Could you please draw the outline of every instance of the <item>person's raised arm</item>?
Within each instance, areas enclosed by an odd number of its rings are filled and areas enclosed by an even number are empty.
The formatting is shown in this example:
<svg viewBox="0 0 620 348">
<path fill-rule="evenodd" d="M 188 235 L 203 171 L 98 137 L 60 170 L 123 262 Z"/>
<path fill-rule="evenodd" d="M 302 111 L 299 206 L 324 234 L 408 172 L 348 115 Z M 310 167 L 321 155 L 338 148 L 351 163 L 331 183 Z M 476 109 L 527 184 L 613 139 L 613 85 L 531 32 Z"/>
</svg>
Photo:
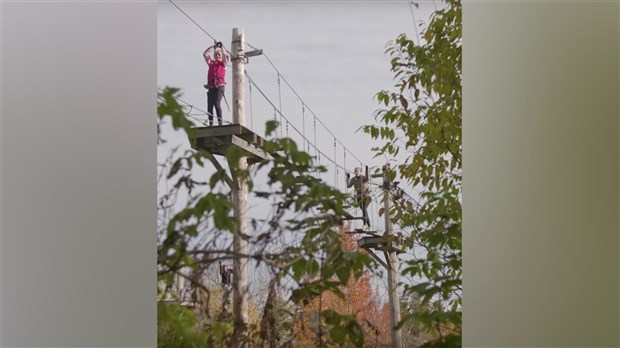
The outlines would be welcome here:
<svg viewBox="0 0 620 348">
<path fill-rule="evenodd" d="M 223 42 L 216 42 L 215 47 L 219 48 L 221 50 L 222 54 L 222 60 L 224 63 L 224 65 L 229 65 L 228 62 L 230 61 L 230 57 L 232 56 L 228 49 L 221 43 Z"/>
<path fill-rule="evenodd" d="M 354 183 L 352 179 L 350 177 L 350 173 L 347 172 L 346 174 L 346 178 L 347 188 L 349 188 L 354 185 Z"/>
<path fill-rule="evenodd" d="M 224 47 L 222 47 L 223 55 L 223 60 L 225 64 L 225 65 L 229 65 L 229 63 L 231 60 L 232 54 Z"/>
<path fill-rule="evenodd" d="M 207 64 L 209 64 L 211 60 L 210 53 L 210 52 L 214 47 L 214 45 L 213 45 L 209 47 L 203 52 L 203 56 Z"/>
</svg>

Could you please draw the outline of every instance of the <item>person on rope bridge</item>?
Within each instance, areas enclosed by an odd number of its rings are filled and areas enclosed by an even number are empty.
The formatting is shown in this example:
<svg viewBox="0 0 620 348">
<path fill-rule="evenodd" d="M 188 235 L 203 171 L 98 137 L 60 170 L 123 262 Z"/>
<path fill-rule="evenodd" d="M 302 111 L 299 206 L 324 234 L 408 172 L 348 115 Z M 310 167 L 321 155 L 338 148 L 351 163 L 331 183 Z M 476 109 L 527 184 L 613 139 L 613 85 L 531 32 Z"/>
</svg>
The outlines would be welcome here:
<svg viewBox="0 0 620 348">
<path fill-rule="evenodd" d="M 223 281 L 221 281 L 223 285 L 230 285 L 232 281 L 232 275 L 233 271 L 232 268 L 222 264 L 220 260 L 219 265 L 220 269 L 220 273 L 222 280 Z"/>
<path fill-rule="evenodd" d="M 226 82 L 225 81 L 226 67 L 228 60 L 228 53 L 221 42 L 218 42 L 207 48 L 203 53 L 203 57 L 208 65 L 207 82 L 204 86 L 207 90 L 207 108 L 209 123 L 211 127 L 213 124 L 213 108 L 215 108 L 219 124 L 222 125 L 222 116 L 221 101 L 224 96 Z M 214 51 L 212 59 L 210 55 L 212 50 Z"/>
<path fill-rule="evenodd" d="M 367 208 L 371 201 L 371 198 L 369 193 L 369 189 L 367 184 L 368 180 L 367 176 L 361 174 L 361 168 L 357 166 L 354 170 L 355 177 L 350 178 L 350 173 L 346 172 L 347 182 L 347 189 L 354 185 L 355 193 L 354 197 L 356 202 L 360 207 L 362 212 L 363 223 L 364 223 L 363 229 L 366 230 L 370 228 L 370 221 L 368 215 Z"/>
<path fill-rule="evenodd" d="M 220 260 L 219 265 L 222 285 L 223 287 L 222 302 L 223 310 L 227 311 L 230 304 L 230 297 L 233 269 L 225 265 L 222 264 Z"/>
</svg>

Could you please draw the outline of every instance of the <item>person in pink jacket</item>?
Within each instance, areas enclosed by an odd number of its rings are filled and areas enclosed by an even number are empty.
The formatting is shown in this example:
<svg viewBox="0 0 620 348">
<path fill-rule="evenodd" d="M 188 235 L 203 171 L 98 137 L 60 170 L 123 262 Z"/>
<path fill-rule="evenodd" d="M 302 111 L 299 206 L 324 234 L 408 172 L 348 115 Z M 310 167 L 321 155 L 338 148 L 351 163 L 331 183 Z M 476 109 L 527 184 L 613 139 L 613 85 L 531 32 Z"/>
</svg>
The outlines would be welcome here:
<svg viewBox="0 0 620 348">
<path fill-rule="evenodd" d="M 209 47 L 203 52 L 203 57 L 208 65 L 207 84 L 203 86 L 208 90 L 207 95 L 207 109 L 209 121 L 209 125 L 213 126 L 213 109 L 215 109 L 219 124 L 222 125 L 222 116 L 221 101 L 224 96 L 225 84 L 226 64 L 228 60 L 228 55 L 226 50 L 220 41 L 214 45 Z M 213 54 L 214 58 L 210 56 L 212 50 L 214 50 Z"/>
</svg>

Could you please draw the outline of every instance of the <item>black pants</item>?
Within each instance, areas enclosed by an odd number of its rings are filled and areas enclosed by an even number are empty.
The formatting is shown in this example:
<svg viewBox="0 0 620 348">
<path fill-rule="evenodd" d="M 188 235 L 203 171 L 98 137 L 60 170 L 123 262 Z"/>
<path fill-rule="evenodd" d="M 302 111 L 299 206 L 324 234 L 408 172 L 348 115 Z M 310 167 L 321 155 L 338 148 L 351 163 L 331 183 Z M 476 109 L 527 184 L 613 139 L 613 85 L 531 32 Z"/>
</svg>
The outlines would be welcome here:
<svg viewBox="0 0 620 348">
<path fill-rule="evenodd" d="M 207 108 L 208 116 L 210 125 L 213 125 L 213 108 L 215 107 L 216 114 L 218 119 L 218 122 L 221 126 L 222 122 L 222 116 L 221 101 L 224 95 L 225 86 L 222 85 L 217 87 L 209 87 L 207 94 L 208 99 Z"/>
<path fill-rule="evenodd" d="M 361 197 L 357 197 L 356 200 L 359 205 L 362 212 L 363 223 L 368 226 L 370 227 L 370 221 L 368 215 L 367 209 L 369 204 L 366 199 L 361 199 Z"/>
</svg>

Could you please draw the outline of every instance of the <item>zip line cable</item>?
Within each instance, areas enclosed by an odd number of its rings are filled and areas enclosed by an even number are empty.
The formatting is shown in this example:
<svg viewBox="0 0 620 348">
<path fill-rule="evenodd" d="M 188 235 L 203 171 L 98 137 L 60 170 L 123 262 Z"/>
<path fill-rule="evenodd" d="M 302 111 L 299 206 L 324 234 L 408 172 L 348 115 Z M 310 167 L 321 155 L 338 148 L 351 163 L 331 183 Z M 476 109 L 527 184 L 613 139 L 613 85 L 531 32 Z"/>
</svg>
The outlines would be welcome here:
<svg viewBox="0 0 620 348">
<path fill-rule="evenodd" d="M 274 107 L 274 111 L 280 114 L 280 120 L 285 119 L 287 123 L 286 130 L 288 137 L 288 128 L 290 121 L 281 113 L 281 85 L 280 80 L 281 78 L 302 103 L 302 112 L 303 132 L 300 132 L 292 123 L 291 126 L 296 132 L 302 136 L 303 140 L 307 143 L 308 150 L 310 150 L 310 142 L 305 135 L 305 111 L 306 107 L 313 116 L 314 135 L 315 139 L 313 145 L 318 162 L 320 166 L 321 155 L 326 158 L 335 165 L 336 173 L 340 167 L 345 173 L 349 172 L 346 168 L 346 154 L 347 152 L 357 160 L 362 168 L 364 163 L 341 142 L 327 126 L 323 122 L 308 106 L 300 95 L 280 72 L 266 53 L 262 54 L 277 73 L 278 79 L 278 88 L 280 109 L 276 108 L 275 106 L 260 89 L 247 73 L 246 74 L 250 82 L 250 94 L 251 92 L 251 83 L 255 86 L 267 101 Z M 343 147 L 344 161 L 344 166 L 338 165 L 336 161 L 317 148 L 316 139 L 316 124 L 317 120 L 334 139 L 338 143 Z M 168 1 L 183 14 L 203 32 L 213 40 L 218 41 L 210 34 L 190 16 L 171 0 Z M 186 115 L 200 122 L 207 122 L 198 119 L 190 114 L 193 108 L 201 112 L 206 116 L 210 114 L 178 98 L 175 98 L 191 108 Z M 412 196 L 402 190 L 416 205 L 420 205 Z M 409 2 L 410 9 L 412 13 L 412 17 L 415 25 L 415 19 L 411 5 Z M 257 49 L 252 44 L 246 43 L 251 49 Z M 282 136 L 282 129 L 280 129 L 280 136 Z M 251 121 L 253 124 L 253 118 L 251 114 Z M 416 27 L 416 35 L 419 37 Z M 276 120 L 278 115 L 274 115 Z M 436 8 L 434 0 L 433 3 Z"/>
<path fill-rule="evenodd" d="M 318 179 L 321 179 L 321 175 L 319 171 L 319 166 L 321 166 L 321 158 L 320 156 L 321 152 L 317 149 L 319 148 L 315 146 L 315 154 L 317 157 L 318 161 L 318 165 L 316 169 L 316 175 Z M 314 132 L 314 143 L 316 146 L 317 142 L 316 121 L 317 119 L 315 115 L 314 120 L 313 126 Z M 317 153 L 318 151 L 318 155 Z"/>
<path fill-rule="evenodd" d="M 197 107 L 196 107 L 189 103 L 183 100 L 178 97 L 174 97 L 174 99 L 183 104 L 185 104 L 181 106 L 185 107 L 189 107 L 190 109 L 191 110 L 186 113 L 186 116 L 190 117 L 195 120 L 204 124 L 208 120 L 201 120 L 197 118 L 190 114 L 193 109 L 197 110 L 201 112 L 200 116 L 201 115 L 202 115 L 206 117 L 210 114 L 209 113 Z M 163 88 L 159 88 L 160 91 L 163 91 Z"/>
<path fill-rule="evenodd" d="M 306 145 L 307 142 L 307 151 L 309 154 L 310 148 L 310 144 L 306 141 L 305 134 L 305 105 L 302 100 L 302 119 L 303 133 L 303 137 L 305 142 L 304 145 L 304 149 Z"/>
<path fill-rule="evenodd" d="M 328 132 L 333 137 L 337 139 L 337 137 L 331 131 L 316 115 L 309 107 L 307 107 L 309 112 L 314 116 L 317 121 L 318 119 L 319 124 L 323 126 Z M 360 165 L 363 163 L 360 159 L 356 156 L 351 151 L 347 150 L 353 157 L 359 161 Z M 346 147 L 338 139 L 337 142 L 341 144 L 346 150 Z"/>
<path fill-rule="evenodd" d="M 184 104 L 183 107 L 189 107 L 190 109 L 185 115 L 199 122 L 204 125 L 206 125 L 208 121 L 209 120 L 205 118 L 204 120 L 199 119 L 190 114 L 191 110 L 195 109 L 196 110 L 200 111 L 200 116 L 203 116 L 207 117 L 211 114 L 207 112 L 185 101 L 184 101 L 177 97 L 174 99 Z M 226 121 L 223 122 L 226 124 L 231 124 L 230 122 Z"/>
<path fill-rule="evenodd" d="M 314 143 L 308 139 L 291 123 L 291 128 L 307 142 L 309 149 L 311 144 L 315 151 L 315 155 L 320 162 L 320 156 L 322 156 L 338 167 L 346 172 L 350 172 L 344 167 L 339 165 L 336 161 L 319 149 L 316 145 L 316 139 Z M 246 71 L 246 76 L 249 82 L 254 85 L 254 86 L 265 99 L 274 109 L 274 119 L 277 120 L 277 114 L 279 114 L 284 120 L 289 121 L 278 109 L 276 105 L 268 98 L 262 90 L 250 76 Z"/>
<path fill-rule="evenodd" d="M 277 122 L 277 116 L 278 114 L 288 122 L 288 120 L 278 109 L 275 105 L 265 94 L 251 77 L 246 72 L 246 76 L 251 84 L 252 84 L 274 109 L 274 118 Z M 315 156 L 318 160 L 320 165 L 320 155 L 327 157 L 329 161 L 337 165 L 337 163 L 318 148 L 316 144 L 307 139 L 295 126 L 291 124 L 291 126 L 308 144 L 309 148 L 311 143 L 315 151 Z M 277 137 L 277 131 L 276 133 L 276 139 Z"/>
<path fill-rule="evenodd" d="M 286 84 L 302 103 L 302 112 L 307 108 L 310 113 L 318 120 L 319 124 L 323 126 L 328 132 L 332 137 L 336 137 L 332 131 L 326 126 L 310 108 L 304 101 L 302 97 L 299 94 L 292 86 L 285 77 L 279 70 L 268 56 L 267 54 L 263 52 L 262 56 L 264 56 L 268 62 L 273 68 L 276 72 L 278 77 L 278 88 L 280 88 L 280 78 Z M 361 166 L 363 162 L 353 153 L 339 140 L 336 141 L 341 144 L 345 150 L 349 152 L 353 157 L 357 159 Z M 250 44 L 246 42 L 246 43 L 251 49 L 257 50 L 257 48 Z"/>
<path fill-rule="evenodd" d="M 339 188 L 338 181 L 339 170 L 338 166 L 335 166 L 335 172 L 334 176 L 335 186 L 337 190 Z M 335 136 L 334 139 L 334 158 L 337 158 L 337 144 Z"/>
<path fill-rule="evenodd" d="M 274 105 L 273 109 L 274 107 L 274 121 L 278 122 L 277 115 L 277 111 L 278 111 L 276 107 Z M 275 136 L 278 140 L 279 139 L 277 130 L 275 130 Z"/>
<path fill-rule="evenodd" d="M 346 166 L 346 152 L 347 151 L 343 151 L 343 160 L 344 172 L 347 173 Z M 344 149 L 346 150 L 346 148 Z"/>
<path fill-rule="evenodd" d="M 277 121 L 277 113 L 279 113 L 284 119 L 288 121 L 288 119 L 282 115 L 278 108 L 277 107 L 265 94 L 262 90 L 251 77 L 246 70 L 245 74 L 249 81 L 251 85 L 253 85 L 258 91 L 273 108 L 274 110 L 274 120 Z M 295 126 L 291 125 L 292 128 L 299 134 L 303 136 L 302 134 Z M 304 137 L 304 141 L 305 140 L 309 142 L 309 140 Z"/>
<path fill-rule="evenodd" d="M 336 137 L 329 129 L 316 115 L 307 105 L 296 91 L 279 71 L 275 65 L 267 55 L 268 54 L 263 53 L 263 55 L 271 65 L 275 69 L 278 74 L 278 83 L 280 88 L 279 79 L 282 78 L 287 85 L 302 102 L 302 103 L 313 115 L 315 119 L 314 122 L 318 119 L 320 124 L 333 136 Z M 203 32 L 208 36 L 215 41 L 218 41 L 203 28 L 190 16 L 171 0 L 168 1 L 174 6 L 182 13 Z M 362 161 L 349 150 L 339 141 L 338 141 L 345 149 L 347 151 L 362 164 Z M 246 44 L 253 49 L 257 48 L 247 42 Z M 315 140 L 314 148 L 318 151 Z M 287 122 L 287 127 L 289 122 L 289 120 L 285 118 Z M 305 134 L 302 134 L 302 136 L 305 140 Z M 281 120 L 283 116 L 280 111 Z M 280 132 L 282 135 L 282 131 L 280 128 Z M 288 132 L 288 126 L 286 131 Z M 319 158 L 319 164 L 320 162 L 320 156 Z M 332 160 L 333 164 L 335 162 Z M 319 154 L 321 153 L 319 150 Z"/>
<path fill-rule="evenodd" d="M 279 105 L 279 109 L 281 112 L 282 108 L 282 99 L 281 90 L 280 75 L 278 72 L 277 77 L 278 91 Z M 283 137 L 282 132 L 282 114 L 280 117 L 279 127 L 280 129 L 280 138 L 282 138 Z"/>
<path fill-rule="evenodd" d="M 276 71 L 278 75 L 278 86 L 280 98 L 280 110 L 277 110 L 280 115 L 280 121 L 284 118 L 287 122 L 286 126 L 287 136 L 288 134 L 288 126 L 290 122 L 287 118 L 282 115 L 281 111 L 281 104 L 280 77 L 286 84 L 300 100 L 302 103 L 302 115 L 307 107 L 314 117 L 315 128 L 316 130 L 316 120 L 318 119 L 319 123 L 334 137 L 336 136 L 329 129 L 316 115 L 307 105 L 303 100 L 299 94 L 279 71 L 268 56 L 264 53 L 262 53 L 270 64 Z M 203 32 L 208 36 L 215 41 L 218 41 L 203 28 L 190 16 L 171 0 L 168 1 L 182 13 Z M 323 154 L 316 145 L 316 140 L 313 146 L 320 164 L 320 155 Z M 337 140 L 343 147 L 348 152 L 362 164 L 362 161 L 338 140 Z M 305 131 L 299 135 L 307 141 Z M 246 76 L 253 82 L 255 87 L 258 89 L 258 87 L 249 76 L 246 71 Z M 253 49 L 257 48 L 247 42 L 246 44 Z M 259 89 L 262 95 L 275 107 L 268 99 Z M 292 125 L 290 126 L 299 133 L 299 131 Z M 331 162 L 337 165 L 335 161 L 329 158 Z M 280 129 L 280 135 L 282 138 L 282 129 Z M 209 115 L 206 111 L 205 115 Z M 277 116 L 275 118 L 277 122 Z M 305 127 L 305 121 L 304 123 L 304 129 Z M 346 171 L 346 168 L 342 167 Z M 282 123 L 280 122 L 280 127 Z"/>
<path fill-rule="evenodd" d="M 186 13 L 178 6 L 171 0 L 168 1 L 173 5 L 182 13 L 191 21 L 201 30 L 212 39 L 215 41 L 213 42 L 217 42 L 217 40 L 204 29 L 196 22 Z"/>
<path fill-rule="evenodd" d="M 250 121 L 252 129 L 254 128 L 253 125 L 253 116 L 252 99 L 252 84 L 248 84 L 249 88 L 249 92 L 250 110 Z"/>
</svg>

